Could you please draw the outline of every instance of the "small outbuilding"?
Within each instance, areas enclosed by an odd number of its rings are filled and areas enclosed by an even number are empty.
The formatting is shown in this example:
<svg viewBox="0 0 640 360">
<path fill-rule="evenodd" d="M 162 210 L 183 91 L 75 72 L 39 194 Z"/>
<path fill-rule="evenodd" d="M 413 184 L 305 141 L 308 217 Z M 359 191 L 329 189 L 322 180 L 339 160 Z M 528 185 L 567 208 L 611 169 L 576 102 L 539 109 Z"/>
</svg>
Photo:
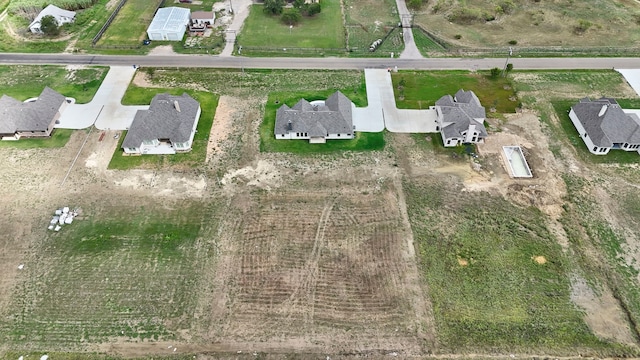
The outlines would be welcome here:
<svg viewBox="0 0 640 360">
<path fill-rule="evenodd" d="M 176 7 L 159 8 L 148 28 L 147 32 L 149 40 L 164 41 L 181 41 L 184 35 L 190 20 L 190 10 L 188 9 Z"/>
<path fill-rule="evenodd" d="M 56 21 L 58 26 L 60 26 L 67 23 L 71 23 L 75 20 L 76 12 L 62 9 L 54 5 L 50 4 L 42 10 L 29 26 L 30 31 L 35 34 L 42 34 L 41 25 L 41 19 L 46 16 L 53 16 Z"/>
</svg>

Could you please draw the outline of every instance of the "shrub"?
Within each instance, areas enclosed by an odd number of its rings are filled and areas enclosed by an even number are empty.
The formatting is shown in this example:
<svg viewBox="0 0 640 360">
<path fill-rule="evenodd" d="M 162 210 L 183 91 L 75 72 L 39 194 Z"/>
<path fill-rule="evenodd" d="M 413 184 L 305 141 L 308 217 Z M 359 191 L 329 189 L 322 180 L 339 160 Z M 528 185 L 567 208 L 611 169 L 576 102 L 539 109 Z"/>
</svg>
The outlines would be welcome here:
<svg viewBox="0 0 640 360">
<path fill-rule="evenodd" d="M 268 14 L 277 15 L 282 14 L 285 3 L 285 0 L 265 0 L 264 3 L 264 12 Z"/>
<path fill-rule="evenodd" d="M 578 23 L 574 28 L 574 33 L 579 35 L 584 33 L 585 32 L 593 25 L 590 21 L 582 19 L 580 19 L 579 18 Z"/>
<path fill-rule="evenodd" d="M 41 20 L 41 25 L 40 27 L 43 33 L 48 36 L 55 36 L 59 34 L 60 32 L 57 22 L 54 16 L 50 15 L 45 15 Z"/>
<path fill-rule="evenodd" d="M 495 79 L 499 77 L 501 72 L 501 70 L 497 67 L 495 67 L 490 70 L 490 78 Z"/>
<path fill-rule="evenodd" d="M 515 4 L 511 1 L 513 0 L 502 0 L 499 5 L 500 8 L 503 13 L 508 14 L 512 12 L 515 8 Z"/>
<path fill-rule="evenodd" d="M 285 9 L 282 14 L 281 19 L 282 22 L 286 24 L 291 26 L 297 24 L 301 19 L 301 14 L 299 10 L 295 8 L 291 8 L 289 9 Z"/>
<path fill-rule="evenodd" d="M 461 34 L 457 34 L 453 37 L 457 40 L 459 40 L 463 37 L 462 36 Z"/>
<path fill-rule="evenodd" d="M 305 6 L 305 0 L 294 0 L 293 3 L 293 7 L 302 10 Z"/>
<path fill-rule="evenodd" d="M 517 40 L 511 40 L 507 42 L 509 43 L 507 44 L 512 45 L 516 45 L 518 43 Z"/>
<path fill-rule="evenodd" d="M 306 14 L 309 16 L 313 16 L 320 13 L 321 11 L 321 7 L 320 3 L 311 3 L 313 4 L 309 4 L 306 9 Z"/>
<path fill-rule="evenodd" d="M 407 5 L 410 9 L 414 9 L 416 10 L 421 8 L 424 2 L 424 0 L 408 0 Z"/>
</svg>

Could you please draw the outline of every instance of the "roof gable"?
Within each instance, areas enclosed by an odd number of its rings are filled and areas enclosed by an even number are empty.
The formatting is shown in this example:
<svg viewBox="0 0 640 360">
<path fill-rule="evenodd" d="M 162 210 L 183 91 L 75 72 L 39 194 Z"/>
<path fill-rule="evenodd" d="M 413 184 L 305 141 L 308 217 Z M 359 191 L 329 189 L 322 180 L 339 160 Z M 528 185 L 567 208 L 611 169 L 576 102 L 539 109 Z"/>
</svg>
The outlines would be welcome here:
<svg viewBox="0 0 640 360">
<path fill-rule="evenodd" d="M 290 132 L 302 133 L 306 133 L 311 137 L 323 137 L 329 134 L 346 133 L 353 133 L 352 112 L 352 102 L 341 92 L 337 91 L 324 101 L 324 105 L 316 104 L 312 104 L 304 99 L 299 100 L 291 109 L 287 105 L 283 105 L 276 111 L 276 122 L 274 130 L 275 135 L 286 134 Z"/>
<path fill-rule="evenodd" d="M 591 139 L 594 145 L 601 147 L 612 147 L 614 143 L 625 143 L 640 144 L 640 119 L 635 115 L 625 113 L 614 99 L 605 97 L 592 101 L 587 98 L 581 100 L 576 104 L 572 106 L 572 110 Z"/>
<path fill-rule="evenodd" d="M 465 91 L 461 88 L 454 96 L 446 95 L 440 98 L 436 103 L 437 108 L 442 117 L 442 131 L 445 138 L 459 137 L 473 125 L 480 133 L 480 137 L 486 137 L 487 133 L 483 123 L 486 116 L 485 108 L 481 104 L 479 100 L 473 91 Z"/>
</svg>

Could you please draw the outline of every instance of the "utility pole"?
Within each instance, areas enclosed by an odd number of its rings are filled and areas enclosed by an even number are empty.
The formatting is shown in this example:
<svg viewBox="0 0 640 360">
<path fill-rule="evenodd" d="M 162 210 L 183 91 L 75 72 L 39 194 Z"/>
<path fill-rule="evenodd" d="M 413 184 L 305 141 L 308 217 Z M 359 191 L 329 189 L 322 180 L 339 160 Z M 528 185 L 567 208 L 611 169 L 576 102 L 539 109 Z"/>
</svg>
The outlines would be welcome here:
<svg viewBox="0 0 640 360">
<path fill-rule="evenodd" d="M 511 46 L 510 45 L 508 54 L 502 73 L 502 77 L 504 77 L 506 72 L 506 69 L 508 65 L 509 61 L 513 51 Z"/>
</svg>

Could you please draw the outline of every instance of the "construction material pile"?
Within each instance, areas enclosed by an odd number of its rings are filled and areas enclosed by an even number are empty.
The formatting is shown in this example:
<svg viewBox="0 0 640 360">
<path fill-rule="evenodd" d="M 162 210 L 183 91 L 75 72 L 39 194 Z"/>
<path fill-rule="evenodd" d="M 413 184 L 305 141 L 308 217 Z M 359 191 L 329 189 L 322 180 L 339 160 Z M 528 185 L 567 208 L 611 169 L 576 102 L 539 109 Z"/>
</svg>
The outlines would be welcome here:
<svg viewBox="0 0 640 360">
<path fill-rule="evenodd" d="M 48 227 L 49 230 L 52 230 L 57 232 L 61 230 L 62 226 L 72 224 L 73 220 L 80 214 L 81 210 L 80 208 L 72 210 L 68 207 L 64 207 L 56 210 L 54 215 L 52 218 Z"/>
</svg>

